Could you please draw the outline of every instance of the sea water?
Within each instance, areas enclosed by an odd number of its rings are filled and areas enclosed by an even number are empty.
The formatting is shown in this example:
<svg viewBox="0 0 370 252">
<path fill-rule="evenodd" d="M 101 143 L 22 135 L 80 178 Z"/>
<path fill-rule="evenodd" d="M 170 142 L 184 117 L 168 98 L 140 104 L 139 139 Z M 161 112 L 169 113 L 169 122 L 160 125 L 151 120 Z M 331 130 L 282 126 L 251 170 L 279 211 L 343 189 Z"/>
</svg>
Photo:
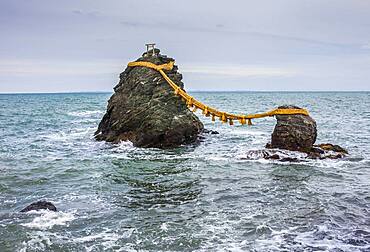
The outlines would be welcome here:
<svg viewBox="0 0 370 252">
<path fill-rule="evenodd" d="M 276 122 L 274 118 L 255 119 L 252 126 L 213 124 L 210 119 L 198 114 L 207 129 L 219 131 L 219 135 L 205 135 L 200 143 L 167 150 L 134 148 L 128 141 L 115 144 L 94 141 L 93 135 L 105 111 L 110 93 L 52 94 L 0 94 L 0 251 L 233 251 L 370 251 L 370 93 L 366 92 L 248 92 L 242 93 L 200 92 L 191 94 L 208 105 L 230 112 L 245 113 L 262 112 L 284 104 L 294 104 L 308 109 L 318 125 L 318 143 L 335 143 L 347 148 L 350 156 L 337 160 L 315 160 L 293 163 L 259 159 L 247 161 L 246 154 L 249 150 L 261 150 L 269 140 Z M 54 202 L 59 212 L 46 211 L 19 213 L 26 205 L 42 199 Z"/>
</svg>

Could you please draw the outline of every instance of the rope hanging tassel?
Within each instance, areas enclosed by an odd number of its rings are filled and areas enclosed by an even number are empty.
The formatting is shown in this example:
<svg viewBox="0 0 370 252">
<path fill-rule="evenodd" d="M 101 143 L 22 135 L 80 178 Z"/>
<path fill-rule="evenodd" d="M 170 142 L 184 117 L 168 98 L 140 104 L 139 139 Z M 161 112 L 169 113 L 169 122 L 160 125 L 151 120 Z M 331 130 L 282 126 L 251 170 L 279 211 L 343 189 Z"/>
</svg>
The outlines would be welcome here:
<svg viewBox="0 0 370 252">
<path fill-rule="evenodd" d="M 204 115 L 207 117 L 212 116 L 212 122 L 215 122 L 215 117 L 217 117 L 224 123 L 229 122 L 230 126 L 234 124 L 233 120 L 237 120 L 243 125 L 247 124 L 252 126 L 252 119 L 275 116 L 276 115 L 295 115 L 293 114 L 310 115 L 306 109 L 274 109 L 270 111 L 262 113 L 254 114 L 234 114 L 220 111 L 214 108 L 207 106 L 195 99 L 174 83 L 163 70 L 171 71 L 174 65 L 174 61 L 165 64 L 157 65 L 153 63 L 144 61 L 137 61 L 135 62 L 131 62 L 127 65 L 130 67 L 145 67 L 153 69 L 159 72 L 166 81 L 172 88 L 174 90 L 174 94 L 181 97 L 181 98 L 187 105 L 194 112 L 198 109 L 202 110 Z"/>
</svg>

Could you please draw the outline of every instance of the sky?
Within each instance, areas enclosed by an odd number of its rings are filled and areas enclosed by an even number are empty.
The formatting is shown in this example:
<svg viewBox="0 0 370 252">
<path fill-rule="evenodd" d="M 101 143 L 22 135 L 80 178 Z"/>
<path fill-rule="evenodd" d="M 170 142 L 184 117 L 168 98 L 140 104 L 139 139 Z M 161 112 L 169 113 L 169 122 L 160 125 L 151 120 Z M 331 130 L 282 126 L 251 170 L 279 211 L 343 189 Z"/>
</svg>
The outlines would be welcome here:
<svg viewBox="0 0 370 252">
<path fill-rule="evenodd" d="M 370 0 L 261 0 L 257 1 L 243 0 L 218 1 L 214 0 L 189 0 L 185 1 L 163 0 L 85 0 L 0 0 L 0 93 L 27 92 L 53 92 L 112 91 L 128 62 L 135 60 L 145 51 L 145 43 L 155 42 L 163 54 L 175 58 L 187 90 L 195 91 L 370 91 Z"/>
</svg>

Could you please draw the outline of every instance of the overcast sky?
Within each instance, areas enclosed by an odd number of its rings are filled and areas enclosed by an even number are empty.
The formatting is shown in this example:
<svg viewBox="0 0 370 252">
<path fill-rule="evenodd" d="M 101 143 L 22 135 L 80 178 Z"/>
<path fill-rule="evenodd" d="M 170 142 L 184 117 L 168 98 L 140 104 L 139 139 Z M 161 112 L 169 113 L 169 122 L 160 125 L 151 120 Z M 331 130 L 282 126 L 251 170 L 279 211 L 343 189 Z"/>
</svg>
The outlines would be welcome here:
<svg viewBox="0 0 370 252">
<path fill-rule="evenodd" d="M 46 92 L 111 91 L 118 81 L 119 73 L 123 71 L 127 63 L 139 57 L 145 49 L 144 44 L 148 42 L 156 42 L 162 53 L 175 58 L 184 79 L 186 90 L 244 90 L 248 91 L 277 90 L 370 90 L 370 0 L 277 0 L 241 1 L 191 0 L 182 1 L 168 0 L 117 0 L 111 1 L 81 0 L 0 0 L 0 92 Z"/>
</svg>

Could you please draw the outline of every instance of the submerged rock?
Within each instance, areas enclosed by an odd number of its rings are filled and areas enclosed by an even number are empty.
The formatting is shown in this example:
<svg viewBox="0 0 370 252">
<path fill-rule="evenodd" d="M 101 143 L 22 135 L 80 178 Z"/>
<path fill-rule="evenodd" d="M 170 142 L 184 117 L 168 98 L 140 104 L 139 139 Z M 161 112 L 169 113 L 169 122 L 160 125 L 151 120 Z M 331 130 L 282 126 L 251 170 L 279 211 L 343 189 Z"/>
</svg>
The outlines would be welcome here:
<svg viewBox="0 0 370 252">
<path fill-rule="evenodd" d="M 340 146 L 338 145 L 334 145 L 329 143 L 325 143 L 327 144 L 323 144 L 315 145 L 313 146 L 321 149 L 325 151 L 330 151 L 343 154 L 343 155 L 348 154 L 348 151 Z"/>
<path fill-rule="evenodd" d="M 50 202 L 46 201 L 40 201 L 33 203 L 29 205 L 20 211 L 21 212 L 28 212 L 34 210 L 43 210 L 57 211 L 56 207 Z"/>
<path fill-rule="evenodd" d="M 307 154 L 299 152 L 298 152 L 291 151 L 287 150 L 269 149 L 266 149 L 262 150 L 251 150 L 241 157 L 241 159 L 250 160 L 256 160 L 260 159 L 273 160 L 284 162 L 297 162 L 301 160 L 304 160 L 307 156 Z"/>
<path fill-rule="evenodd" d="M 214 130 L 204 129 L 203 129 L 202 133 L 207 134 L 215 135 L 219 134 L 219 132 Z"/>
<path fill-rule="evenodd" d="M 316 158 L 323 159 L 327 158 L 334 159 L 342 158 L 348 155 L 348 151 L 338 145 L 335 145 L 328 143 L 324 144 L 322 144 L 314 145 L 307 153 L 309 158 Z"/>
<path fill-rule="evenodd" d="M 173 90 L 163 78 L 160 73 L 155 70 L 144 67 L 127 67 L 124 72 L 120 74 L 120 80 L 114 89 L 115 92 L 109 100 L 106 113 L 101 121 L 95 134 L 96 140 L 104 140 L 110 142 L 115 142 L 130 140 L 135 146 L 142 147 L 151 147 L 166 148 L 179 146 L 197 141 L 199 135 L 203 129 L 203 125 L 200 121 L 187 107 L 185 102 L 175 95 Z M 164 55 L 159 54 L 159 49 L 155 49 L 155 54 L 150 53 L 145 53 L 136 61 L 147 61 L 156 64 L 164 64 L 174 60 Z M 182 76 L 177 70 L 177 65 L 170 71 L 165 71 L 167 74 L 179 87 L 184 88 L 184 84 L 181 82 Z"/>
<path fill-rule="evenodd" d="M 245 152 L 247 153 L 241 157 L 241 159 L 252 160 L 264 159 L 269 160 L 274 160 L 282 162 L 303 162 L 314 159 L 336 159 L 345 157 L 348 153 L 344 149 L 340 147 L 343 151 L 336 151 L 332 149 L 328 150 L 328 149 L 325 150 L 318 146 L 321 145 L 316 145 L 309 150 L 311 151 L 305 152 L 294 151 L 279 149 L 272 149 L 252 150 Z"/>
</svg>

